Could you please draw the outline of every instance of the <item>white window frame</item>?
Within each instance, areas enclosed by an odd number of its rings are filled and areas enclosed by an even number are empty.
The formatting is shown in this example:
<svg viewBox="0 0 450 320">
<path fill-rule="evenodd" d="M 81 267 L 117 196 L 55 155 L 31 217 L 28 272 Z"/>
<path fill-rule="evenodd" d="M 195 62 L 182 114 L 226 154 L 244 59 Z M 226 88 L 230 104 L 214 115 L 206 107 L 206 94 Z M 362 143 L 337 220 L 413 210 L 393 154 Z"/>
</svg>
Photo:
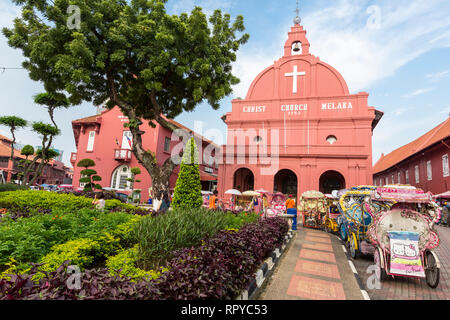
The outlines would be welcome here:
<svg viewBox="0 0 450 320">
<path fill-rule="evenodd" d="M 431 160 L 427 161 L 427 177 L 428 181 L 431 181 L 432 179 L 432 167 Z"/>
<path fill-rule="evenodd" d="M 385 183 L 386 181 L 385 185 L 389 185 L 389 179 L 387 175 L 385 178 Z"/>
<path fill-rule="evenodd" d="M 420 170 L 419 165 L 416 165 L 415 168 L 415 181 L 416 183 L 420 183 Z"/>
<path fill-rule="evenodd" d="M 391 180 L 392 184 L 395 184 L 394 174 L 391 175 Z"/>
<path fill-rule="evenodd" d="M 448 154 L 446 154 L 442 156 L 442 163 L 443 173 L 443 177 L 448 177 L 450 174 L 448 158 Z"/>
<path fill-rule="evenodd" d="M 171 142 L 171 138 L 167 137 L 165 137 L 164 140 L 164 144 L 163 148 L 164 152 L 168 153 L 170 152 Z M 166 146 L 168 146 L 168 150 L 166 150 Z"/>
<path fill-rule="evenodd" d="M 93 151 L 94 149 L 95 138 L 96 132 L 94 131 L 89 131 L 88 136 L 88 140 L 87 144 L 86 151 Z"/>
<path fill-rule="evenodd" d="M 124 188 L 120 188 L 120 181 L 121 175 L 127 178 L 131 178 L 131 170 L 129 166 L 127 165 L 122 165 L 120 166 L 115 168 L 113 172 L 111 177 L 111 181 L 110 185 L 112 189 L 122 191 L 131 190 L 131 183 L 128 181 L 126 181 L 126 187 Z M 123 168 L 127 167 L 127 174 L 123 174 Z"/>
<path fill-rule="evenodd" d="M 397 176 L 398 178 L 398 184 L 401 184 L 401 172 L 398 172 Z"/>
<path fill-rule="evenodd" d="M 405 173 L 405 184 L 410 184 L 409 177 L 409 170 L 406 170 Z"/>
</svg>

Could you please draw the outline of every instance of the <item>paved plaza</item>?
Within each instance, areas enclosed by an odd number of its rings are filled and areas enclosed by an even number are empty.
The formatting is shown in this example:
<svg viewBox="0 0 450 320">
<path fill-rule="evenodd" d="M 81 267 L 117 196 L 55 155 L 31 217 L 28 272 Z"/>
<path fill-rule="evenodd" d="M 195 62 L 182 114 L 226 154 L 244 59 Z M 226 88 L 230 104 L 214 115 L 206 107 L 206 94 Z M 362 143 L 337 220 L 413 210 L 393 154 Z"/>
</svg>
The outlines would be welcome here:
<svg viewBox="0 0 450 320">
<path fill-rule="evenodd" d="M 337 235 L 329 234 L 319 230 L 309 229 L 299 225 L 294 238 L 273 275 L 259 297 L 262 300 L 385 300 L 450 300 L 450 228 L 437 226 L 437 230 L 440 238 L 440 244 L 436 251 L 441 263 L 440 282 L 436 289 L 430 288 L 426 283 L 425 279 L 418 279 L 402 277 L 390 278 L 381 282 L 381 289 L 374 288 L 374 271 L 370 267 L 373 263 L 373 256 L 361 256 L 354 260 L 350 260 L 343 243 Z"/>
</svg>

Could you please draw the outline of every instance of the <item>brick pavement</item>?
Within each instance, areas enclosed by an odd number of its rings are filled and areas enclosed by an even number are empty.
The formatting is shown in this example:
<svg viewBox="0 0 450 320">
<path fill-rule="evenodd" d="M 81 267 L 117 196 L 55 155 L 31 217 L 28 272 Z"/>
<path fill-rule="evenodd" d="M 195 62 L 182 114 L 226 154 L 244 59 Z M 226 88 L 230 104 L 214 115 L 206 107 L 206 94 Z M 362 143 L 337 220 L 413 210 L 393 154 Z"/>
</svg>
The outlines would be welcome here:
<svg viewBox="0 0 450 320">
<path fill-rule="evenodd" d="M 259 297 L 260 300 L 364 300 L 363 296 L 338 238 L 318 230 L 308 229 L 299 226 L 295 236 L 271 278 Z"/>
<path fill-rule="evenodd" d="M 425 279 L 419 279 L 403 277 L 388 278 L 381 283 L 381 289 L 368 289 L 367 280 L 374 274 L 367 271 L 368 267 L 373 264 L 373 256 L 363 256 L 353 261 L 360 277 L 371 299 L 376 300 L 450 300 L 450 228 L 446 227 L 436 226 L 440 239 L 440 245 L 435 251 L 441 263 L 440 280 L 438 287 L 434 289 L 430 288 L 426 283 Z"/>
</svg>

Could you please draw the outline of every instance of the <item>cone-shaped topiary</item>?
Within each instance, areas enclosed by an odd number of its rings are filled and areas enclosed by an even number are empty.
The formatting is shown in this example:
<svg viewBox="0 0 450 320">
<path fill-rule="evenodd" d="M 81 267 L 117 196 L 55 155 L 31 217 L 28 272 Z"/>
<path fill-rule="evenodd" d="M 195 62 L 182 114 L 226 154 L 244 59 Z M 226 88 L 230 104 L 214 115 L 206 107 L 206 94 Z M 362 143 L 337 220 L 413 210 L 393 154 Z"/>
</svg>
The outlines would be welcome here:
<svg viewBox="0 0 450 320">
<path fill-rule="evenodd" d="M 203 201 L 201 193 L 200 170 L 199 172 L 198 150 L 193 137 L 187 143 L 183 156 L 177 181 L 176 183 L 172 205 L 174 209 L 183 208 L 181 209 L 198 208 L 202 206 Z"/>
</svg>

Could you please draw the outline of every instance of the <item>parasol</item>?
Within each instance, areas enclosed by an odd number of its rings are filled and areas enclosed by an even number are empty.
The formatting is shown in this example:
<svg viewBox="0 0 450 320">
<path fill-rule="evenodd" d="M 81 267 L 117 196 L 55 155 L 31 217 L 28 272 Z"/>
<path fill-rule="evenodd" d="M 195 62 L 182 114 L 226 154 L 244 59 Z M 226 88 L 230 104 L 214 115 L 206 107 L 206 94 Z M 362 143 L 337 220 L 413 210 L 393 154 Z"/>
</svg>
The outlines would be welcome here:
<svg viewBox="0 0 450 320">
<path fill-rule="evenodd" d="M 324 194 L 318 191 L 312 190 L 308 191 L 307 191 L 302 194 L 302 198 L 323 198 L 325 197 Z"/>
<path fill-rule="evenodd" d="M 259 196 L 262 194 L 256 191 L 250 190 L 248 191 L 246 191 L 242 193 L 242 195 L 247 196 Z"/>
<path fill-rule="evenodd" d="M 226 191 L 225 194 L 238 195 L 242 195 L 242 193 L 238 190 L 234 189 L 230 189 Z"/>
</svg>

